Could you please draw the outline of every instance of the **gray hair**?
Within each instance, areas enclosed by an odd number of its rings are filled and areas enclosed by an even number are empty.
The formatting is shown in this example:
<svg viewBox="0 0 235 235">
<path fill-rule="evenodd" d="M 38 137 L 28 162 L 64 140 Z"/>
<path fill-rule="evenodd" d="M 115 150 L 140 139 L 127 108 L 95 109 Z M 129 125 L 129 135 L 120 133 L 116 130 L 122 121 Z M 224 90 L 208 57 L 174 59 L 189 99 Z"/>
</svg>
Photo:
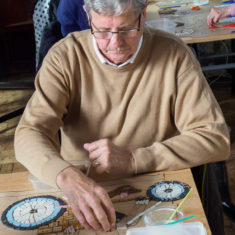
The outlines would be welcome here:
<svg viewBox="0 0 235 235">
<path fill-rule="evenodd" d="M 138 15 L 142 12 L 145 7 L 147 3 L 147 1 L 145 0 L 84 0 L 85 6 L 88 14 L 91 19 L 91 16 L 90 11 L 92 10 L 96 12 L 97 14 L 105 16 L 116 15 L 120 15 L 128 10 L 133 9 L 136 13 Z"/>
</svg>

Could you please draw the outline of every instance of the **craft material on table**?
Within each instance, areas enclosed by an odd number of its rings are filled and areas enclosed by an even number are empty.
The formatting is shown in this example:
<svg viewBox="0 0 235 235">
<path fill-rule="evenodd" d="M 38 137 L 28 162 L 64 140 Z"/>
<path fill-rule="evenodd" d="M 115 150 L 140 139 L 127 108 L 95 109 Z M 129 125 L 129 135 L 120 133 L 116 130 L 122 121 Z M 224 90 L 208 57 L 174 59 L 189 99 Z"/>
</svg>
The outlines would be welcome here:
<svg viewBox="0 0 235 235">
<path fill-rule="evenodd" d="M 2 214 L 1 219 L 3 223 L 7 226 L 14 229 L 21 230 L 33 230 L 39 228 L 40 226 L 47 225 L 53 222 L 61 216 L 62 216 L 66 209 L 57 206 L 62 205 L 65 203 L 62 199 L 54 197 L 49 195 L 44 196 L 40 196 L 25 198 L 12 204 L 6 208 Z"/>
<path fill-rule="evenodd" d="M 229 0 L 227 1 L 222 1 L 221 3 L 222 5 L 225 4 L 229 4 L 227 5 L 232 4 L 234 3 L 234 0 Z"/>
<path fill-rule="evenodd" d="M 176 0 L 174 1 L 157 1 L 157 4 L 160 8 L 163 7 L 179 6 L 182 6 L 190 4 L 194 1 L 190 0 L 184 0 L 186 1 L 182 0 Z"/>
<path fill-rule="evenodd" d="M 147 203 L 146 192 L 148 186 L 153 184 L 164 180 L 164 175 L 161 173 L 153 173 L 151 174 L 138 176 L 129 178 L 100 182 L 100 183 L 108 192 L 112 192 L 113 196 L 112 201 L 113 201 L 116 212 L 118 212 L 117 217 L 118 221 L 126 221 L 127 217 L 132 213 L 132 217 L 136 216 L 136 215 L 152 205 Z M 62 200 L 62 201 L 54 206 L 54 210 L 63 211 L 64 213 L 59 217 L 49 224 L 46 223 L 35 230 L 19 230 L 18 231 L 19 227 L 10 227 L 0 222 L 0 234 L 23 235 L 33 235 L 38 234 L 42 235 L 53 234 L 62 234 L 65 232 L 73 231 L 73 235 L 79 232 L 79 235 L 95 234 L 92 232 L 86 231 L 80 224 L 75 217 L 70 207 L 66 205 L 66 202 Z M 63 198 L 64 194 L 56 189 L 52 189 L 50 190 L 41 190 L 18 192 L 10 192 L 0 193 L 0 213 L 3 214 L 6 209 L 10 206 L 15 205 L 19 205 L 18 203 L 23 200 L 30 197 L 31 198 L 45 197 L 47 195 L 58 199 Z M 128 194 L 126 198 L 121 198 L 121 194 L 122 190 L 127 190 Z M 142 204 L 136 204 L 136 200 L 145 202 Z M 117 230 L 110 233 L 111 235 L 117 234 Z M 36 210 L 32 210 L 31 212 L 36 214 Z M 103 232 L 96 232 L 97 235 Z M 141 224 L 143 222 L 139 221 L 137 222 Z"/>
<path fill-rule="evenodd" d="M 235 23 L 233 23 L 226 25 L 222 25 L 222 27 L 235 27 Z"/>
<path fill-rule="evenodd" d="M 165 225 L 167 221 L 171 215 L 175 210 L 177 207 L 177 205 L 173 205 L 169 204 L 170 205 L 165 205 L 165 203 L 162 203 L 161 205 L 146 214 L 145 215 L 143 219 L 146 226 Z M 184 214 L 182 210 L 178 210 L 175 214 L 173 218 L 172 217 L 171 222 L 182 219 L 184 216 Z"/>
<path fill-rule="evenodd" d="M 165 223 L 168 224 L 170 222 L 179 209 L 187 198 L 191 192 L 192 190 L 192 188 L 190 188 L 190 189 L 186 195 L 175 210 L 169 218 L 167 222 Z"/>
<path fill-rule="evenodd" d="M 194 217 L 194 215 L 186 217 L 185 217 L 179 220 L 178 220 L 171 222 L 170 222 L 165 225 L 169 225 L 179 223 L 185 221 Z"/>
<path fill-rule="evenodd" d="M 168 15 L 176 13 L 178 11 L 176 9 L 172 9 L 166 8 L 159 11 L 160 16 L 161 15 Z"/>
<path fill-rule="evenodd" d="M 162 181 L 164 182 L 159 182 L 149 187 L 147 191 L 147 195 L 151 200 L 158 201 L 172 201 L 179 200 L 185 197 L 189 191 L 190 190 L 190 186 L 184 183 L 183 183 L 176 181 Z"/>
<path fill-rule="evenodd" d="M 219 23 L 231 23 L 235 22 L 235 17 L 228 17 L 226 18 L 221 19 L 220 18 Z"/>
<path fill-rule="evenodd" d="M 120 195 L 121 198 L 123 194 L 126 193 L 126 197 L 127 196 L 130 194 L 137 193 L 141 192 L 141 190 L 134 187 L 130 185 L 125 185 L 118 187 L 108 192 L 109 197 L 112 198 L 118 195 Z"/>
<path fill-rule="evenodd" d="M 161 202 L 157 202 L 157 203 L 144 211 L 140 213 L 136 216 L 127 222 L 127 225 L 130 225 L 136 220 L 145 214 L 149 212 L 155 208 L 160 204 L 161 204 Z"/>
<path fill-rule="evenodd" d="M 204 226 L 201 222 L 188 222 L 190 223 L 173 224 L 175 225 L 168 226 L 164 225 L 154 226 L 141 227 L 128 229 L 126 235 L 173 235 L 205 235 L 207 234 Z"/>
</svg>

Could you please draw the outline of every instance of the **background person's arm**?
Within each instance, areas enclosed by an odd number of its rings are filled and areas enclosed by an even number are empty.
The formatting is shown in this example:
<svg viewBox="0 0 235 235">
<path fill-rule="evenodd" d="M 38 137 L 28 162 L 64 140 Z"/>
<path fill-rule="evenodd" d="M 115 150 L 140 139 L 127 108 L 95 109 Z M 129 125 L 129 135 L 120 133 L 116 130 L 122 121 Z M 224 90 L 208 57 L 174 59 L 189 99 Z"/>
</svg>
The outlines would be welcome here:
<svg viewBox="0 0 235 235">
<path fill-rule="evenodd" d="M 225 18 L 231 15 L 231 16 L 235 16 L 235 4 L 230 4 L 232 5 L 221 7 L 213 7 L 207 17 L 207 22 L 209 26 L 211 26 L 219 22 L 220 19 Z"/>
</svg>

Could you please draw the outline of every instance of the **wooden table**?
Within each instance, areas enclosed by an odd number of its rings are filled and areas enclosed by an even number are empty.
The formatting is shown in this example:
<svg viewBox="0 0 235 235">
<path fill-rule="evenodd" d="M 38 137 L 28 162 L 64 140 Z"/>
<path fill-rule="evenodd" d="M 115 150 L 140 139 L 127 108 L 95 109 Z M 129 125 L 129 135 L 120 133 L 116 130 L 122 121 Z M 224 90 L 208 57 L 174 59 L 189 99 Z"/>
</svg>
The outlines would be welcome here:
<svg viewBox="0 0 235 235">
<path fill-rule="evenodd" d="M 209 4 L 200 6 L 200 10 L 196 11 L 191 10 L 192 6 L 192 2 L 179 8 L 171 8 L 177 10 L 174 14 L 161 15 L 162 18 L 165 17 L 175 22 L 179 22 L 184 23 L 184 25 L 176 28 L 176 33 L 193 31 L 192 33 L 186 36 L 178 36 L 187 44 L 195 44 L 208 42 L 212 42 L 226 40 L 235 38 L 235 33 L 232 32 L 235 31 L 235 27 L 222 27 L 232 23 L 226 23 L 220 22 L 215 25 L 219 27 L 211 30 L 207 23 L 206 19 L 212 7 L 220 4 L 221 1 L 217 0 L 210 0 Z M 198 60 L 202 65 L 205 58 L 208 60 L 215 61 L 214 58 L 220 56 L 225 62 L 218 64 L 218 62 L 213 63 L 209 63 L 201 67 L 203 72 L 219 70 L 224 70 L 226 69 L 230 71 L 232 77 L 234 77 L 235 73 L 234 53 L 235 49 L 235 43 L 233 40 L 231 43 L 231 50 L 228 46 L 224 52 L 220 53 L 216 52 L 206 56 L 200 55 L 200 53 L 197 49 L 197 45 L 193 45 Z M 232 83 L 232 93 L 235 94 L 235 82 L 233 78 Z M 172 2 L 171 0 L 167 0 L 167 2 Z"/>
<path fill-rule="evenodd" d="M 192 187 L 193 189 L 191 193 L 187 199 L 186 199 L 181 208 L 184 213 L 184 217 L 192 215 L 196 216 L 189 221 L 199 221 L 203 223 L 207 231 L 207 235 L 211 235 L 210 229 L 202 207 L 202 206 L 190 169 L 183 170 L 177 171 L 172 171 L 160 173 L 154 173 L 160 175 L 159 177 L 163 177 L 164 180 L 174 180 L 186 183 Z M 24 194 L 27 193 L 27 190 L 34 190 L 31 184 L 28 180 L 29 172 L 19 172 L 21 173 L 3 174 L 0 175 L 0 196 L 8 193 L 12 195 L 16 195 L 21 193 L 25 190 Z M 5 202 L 4 205 L 0 205 L 0 208 L 5 208 L 8 206 Z M 32 192 L 35 194 L 38 191 L 28 191 L 30 197 Z M 80 234 L 93 234 L 95 233 L 86 232 L 84 231 Z M 177 205 L 180 201 L 179 200 L 172 203 Z M 134 226 L 143 226 L 143 223 L 141 224 L 140 225 L 138 221 L 138 224 Z M 14 232 L 17 230 L 12 230 L 12 234 L 19 234 Z M 121 234 L 125 234 L 125 231 L 122 232 L 118 231 L 120 235 Z M 17 191 L 13 193 L 8 191 Z M 96 234 L 105 234 L 100 232 Z M 118 234 L 113 232 L 109 234 Z M 105 185 L 105 188 L 109 190 L 109 184 L 108 189 Z M 8 230 L 7 234 L 11 234 Z M 37 234 L 36 232 L 29 234 Z M 135 179 L 135 176 L 130 179 Z M 1 232 L 1 225 L 0 227 L 0 234 Z M 0 199 L 0 203 L 4 203 L 1 201 Z M 21 192 L 16 192 L 20 190 Z M 120 203 L 122 202 L 117 202 Z M 21 234 L 23 233 L 18 233 Z"/>
</svg>

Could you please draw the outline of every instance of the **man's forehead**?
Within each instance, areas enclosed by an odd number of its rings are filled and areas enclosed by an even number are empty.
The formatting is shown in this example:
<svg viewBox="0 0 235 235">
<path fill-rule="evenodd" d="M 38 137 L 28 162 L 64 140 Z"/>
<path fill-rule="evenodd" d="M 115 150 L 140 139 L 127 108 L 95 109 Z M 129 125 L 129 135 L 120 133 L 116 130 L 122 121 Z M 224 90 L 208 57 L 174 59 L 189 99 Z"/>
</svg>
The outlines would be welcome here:
<svg viewBox="0 0 235 235">
<path fill-rule="evenodd" d="M 119 27 L 125 26 L 131 24 L 133 24 L 133 21 L 135 21 L 137 16 L 136 13 L 137 12 L 131 11 L 129 10 L 120 15 L 112 15 L 106 16 L 100 15 L 93 11 L 91 11 L 92 21 L 92 22 L 98 26 L 103 27 L 110 27 L 114 24 L 116 26 L 121 26 Z"/>
</svg>

